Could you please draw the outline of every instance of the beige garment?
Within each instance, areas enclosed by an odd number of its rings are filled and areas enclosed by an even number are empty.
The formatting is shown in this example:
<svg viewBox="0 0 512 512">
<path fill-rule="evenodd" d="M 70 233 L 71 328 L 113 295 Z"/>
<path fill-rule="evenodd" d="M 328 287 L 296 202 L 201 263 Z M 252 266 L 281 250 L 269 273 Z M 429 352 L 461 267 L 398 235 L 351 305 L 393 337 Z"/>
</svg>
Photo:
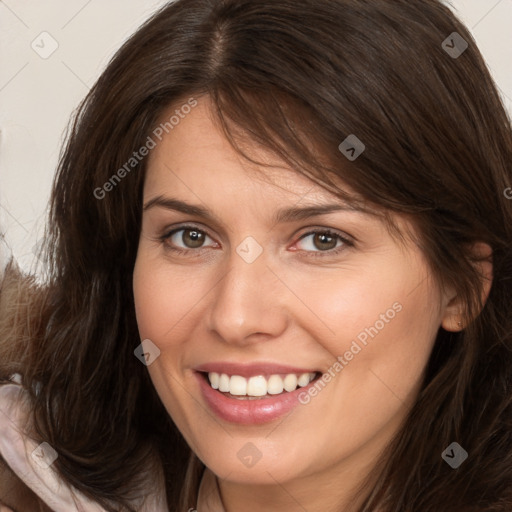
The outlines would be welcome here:
<svg viewBox="0 0 512 512">
<path fill-rule="evenodd" d="M 38 442 L 28 436 L 26 428 L 29 416 L 30 398 L 26 390 L 19 384 L 20 376 L 15 374 L 12 383 L 0 385 L 0 455 L 17 477 L 45 503 L 54 512 L 105 512 L 104 508 L 84 495 L 75 488 L 64 481 L 52 467 L 53 458 L 58 455 L 50 445 Z M 143 512 L 168 512 L 165 490 L 162 479 L 154 478 L 148 478 L 148 487 L 155 489 L 149 495 L 131 505 L 138 511 Z M 161 481 L 157 488 L 151 482 Z"/>
</svg>

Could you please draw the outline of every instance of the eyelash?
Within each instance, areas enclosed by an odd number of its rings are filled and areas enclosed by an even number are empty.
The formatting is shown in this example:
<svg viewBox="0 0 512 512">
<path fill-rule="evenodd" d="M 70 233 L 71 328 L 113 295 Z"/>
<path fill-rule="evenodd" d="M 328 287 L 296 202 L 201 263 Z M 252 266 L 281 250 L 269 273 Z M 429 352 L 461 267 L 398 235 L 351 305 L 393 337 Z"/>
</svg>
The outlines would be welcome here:
<svg viewBox="0 0 512 512">
<path fill-rule="evenodd" d="M 323 257 L 337 255 L 348 247 L 353 247 L 354 243 L 349 240 L 338 233 L 328 228 L 321 228 L 306 232 L 299 237 L 298 242 L 311 235 L 314 235 L 318 233 L 334 237 L 344 243 L 341 246 L 336 248 L 324 251 L 302 251 L 309 255 L 306 257 Z M 204 234 L 213 239 L 208 232 L 193 225 L 183 225 L 163 235 L 160 239 L 163 244 L 175 234 L 181 231 L 194 230 Z M 167 245 L 167 249 L 179 255 L 189 255 L 190 252 L 195 252 L 203 247 L 196 249 L 183 249 Z"/>
</svg>

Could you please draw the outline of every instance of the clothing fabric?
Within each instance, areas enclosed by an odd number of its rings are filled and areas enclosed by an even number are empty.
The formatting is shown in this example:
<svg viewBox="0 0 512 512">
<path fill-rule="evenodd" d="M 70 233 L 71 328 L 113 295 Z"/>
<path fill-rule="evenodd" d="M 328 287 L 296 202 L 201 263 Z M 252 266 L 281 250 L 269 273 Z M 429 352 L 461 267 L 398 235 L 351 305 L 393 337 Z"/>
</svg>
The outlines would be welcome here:
<svg viewBox="0 0 512 512">
<path fill-rule="evenodd" d="M 105 512 L 104 508 L 88 498 L 75 488 L 65 482 L 52 467 L 52 459 L 56 454 L 51 447 L 37 442 L 27 434 L 29 417 L 29 395 L 21 384 L 19 375 L 14 375 L 11 379 L 11 383 L 0 385 L 0 454 L 7 464 L 21 480 L 55 512 Z M 215 475 L 207 468 L 202 478 L 198 495 L 197 512 L 224 512 Z M 132 504 L 133 508 L 141 512 L 168 512 L 165 488 L 161 485 L 141 501 Z M 148 485 L 154 485 L 155 478 L 148 478 Z"/>
</svg>

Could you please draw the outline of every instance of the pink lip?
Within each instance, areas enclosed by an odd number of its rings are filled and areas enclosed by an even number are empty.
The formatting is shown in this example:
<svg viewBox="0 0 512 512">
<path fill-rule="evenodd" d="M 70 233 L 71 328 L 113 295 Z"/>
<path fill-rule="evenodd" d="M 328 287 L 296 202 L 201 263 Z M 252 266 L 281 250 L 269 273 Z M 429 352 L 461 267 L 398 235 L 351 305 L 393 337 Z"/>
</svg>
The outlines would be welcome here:
<svg viewBox="0 0 512 512">
<path fill-rule="evenodd" d="M 199 367 L 195 373 L 203 398 L 210 409 L 220 418 L 228 422 L 244 425 L 256 425 L 270 422 L 284 416 L 300 403 L 298 399 L 300 393 L 305 392 L 316 383 L 311 381 L 308 385 L 291 392 L 287 392 L 274 396 L 252 400 L 232 398 L 212 388 L 207 380 L 207 376 L 203 372 L 209 372 L 226 373 L 230 375 L 240 375 L 245 377 L 269 374 L 308 373 L 308 370 L 275 365 L 263 365 L 255 364 L 246 366 L 222 364 L 210 364 Z"/>
</svg>

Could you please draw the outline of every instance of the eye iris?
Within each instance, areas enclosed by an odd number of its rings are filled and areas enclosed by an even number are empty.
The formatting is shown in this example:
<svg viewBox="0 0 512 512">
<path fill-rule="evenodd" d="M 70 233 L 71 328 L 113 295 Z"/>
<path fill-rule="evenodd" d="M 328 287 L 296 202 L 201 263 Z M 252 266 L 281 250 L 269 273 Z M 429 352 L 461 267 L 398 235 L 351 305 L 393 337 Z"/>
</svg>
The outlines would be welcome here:
<svg viewBox="0 0 512 512">
<path fill-rule="evenodd" d="M 321 250 L 326 250 L 335 248 L 337 241 L 335 237 L 329 234 L 325 233 L 316 233 L 314 237 L 314 246 Z"/>
<path fill-rule="evenodd" d="M 195 230 L 183 230 L 182 240 L 185 245 L 190 248 L 194 248 L 201 247 L 204 242 L 205 235 L 199 231 Z"/>
<path fill-rule="evenodd" d="M 203 245 L 205 238 L 205 234 L 199 231 L 187 229 L 183 231 L 182 240 L 185 245 L 190 248 L 197 248 Z M 327 233 L 316 233 L 314 236 L 314 246 L 321 250 L 327 250 L 336 248 L 337 238 Z"/>
</svg>

